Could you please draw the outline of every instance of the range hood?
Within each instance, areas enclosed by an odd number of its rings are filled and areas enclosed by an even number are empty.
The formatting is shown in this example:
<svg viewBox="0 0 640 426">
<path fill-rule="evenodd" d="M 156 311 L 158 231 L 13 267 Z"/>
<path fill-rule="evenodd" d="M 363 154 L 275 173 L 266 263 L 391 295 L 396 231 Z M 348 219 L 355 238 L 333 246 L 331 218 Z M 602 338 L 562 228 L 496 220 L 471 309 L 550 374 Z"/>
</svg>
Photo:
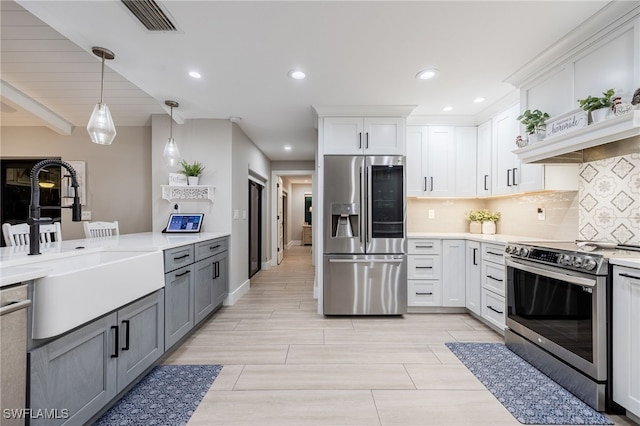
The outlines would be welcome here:
<svg viewBox="0 0 640 426">
<path fill-rule="evenodd" d="M 636 110 L 631 113 L 610 118 L 564 134 L 547 138 L 542 141 L 513 151 L 522 163 L 577 163 L 582 162 L 582 150 L 622 140 L 640 135 L 640 110 Z"/>
</svg>

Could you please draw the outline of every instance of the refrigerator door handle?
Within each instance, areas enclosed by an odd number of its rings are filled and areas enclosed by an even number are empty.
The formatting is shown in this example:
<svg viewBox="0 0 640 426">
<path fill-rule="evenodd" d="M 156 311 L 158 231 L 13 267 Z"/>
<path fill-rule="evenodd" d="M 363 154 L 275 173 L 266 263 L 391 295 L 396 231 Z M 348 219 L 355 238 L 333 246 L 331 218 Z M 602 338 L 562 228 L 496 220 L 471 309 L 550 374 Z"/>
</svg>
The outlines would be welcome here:
<svg viewBox="0 0 640 426">
<path fill-rule="evenodd" d="M 405 261 L 402 259 L 347 259 L 328 259 L 329 263 L 402 263 Z"/>
<path fill-rule="evenodd" d="M 364 198 L 363 168 L 361 165 L 360 170 L 359 179 L 360 197 L 359 202 L 360 200 L 360 209 L 358 217 L 359 221 L 359 233 L 358 237 L 363 254 L 364 252 L 364 242 L 363 238 L 364 232 L 364 227 L 365 227 L 363 219 L 364 215 L 364 208 L 363 204 Z"/>
<path fill-rule="evenodd" d="M 367 164 L 365 170 L 365 188 L 367 196 L 366 217 L 367 230 L 366 235 L 366 240 L 367 246 L 371 242 L 372 226 L 372 210 L 373 206 L 372 199 L 373 195 L 371 191 L 372 191 L 372 181 L 371 165 Z M 367 247 L 366 252 L 369 252 L 369 247 Z"/>
</svg>

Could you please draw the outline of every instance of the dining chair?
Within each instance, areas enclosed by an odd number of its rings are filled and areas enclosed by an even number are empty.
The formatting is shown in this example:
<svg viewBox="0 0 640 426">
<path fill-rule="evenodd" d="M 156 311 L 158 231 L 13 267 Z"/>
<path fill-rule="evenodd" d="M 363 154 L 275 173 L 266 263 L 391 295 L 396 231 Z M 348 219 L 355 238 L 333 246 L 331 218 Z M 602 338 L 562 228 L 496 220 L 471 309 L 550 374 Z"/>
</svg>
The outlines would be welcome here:
<svg viewBox="0 0 640 426">
<path fill-rule="evenodd" d="M 91 238 L 108 237 L 115 236 L 119 235 L 119 228 L 118 221 L 111 222 L 97 221 L 95 222 L 83 222 L 84 230 L 86 238 Z"/>
<path fill-rule="evenodd" d="M 25 223 L 13 225 L 5 222 L 2 226 L 2 230 L 6 246 L 24 246 L 29 245 L 29 225 Z M 61 227 L 59 222 L 55 222 L 51 224 L 40 224 L 40 243 L 46 243 L 56 241 L 62 241 Z"/>
</svg>

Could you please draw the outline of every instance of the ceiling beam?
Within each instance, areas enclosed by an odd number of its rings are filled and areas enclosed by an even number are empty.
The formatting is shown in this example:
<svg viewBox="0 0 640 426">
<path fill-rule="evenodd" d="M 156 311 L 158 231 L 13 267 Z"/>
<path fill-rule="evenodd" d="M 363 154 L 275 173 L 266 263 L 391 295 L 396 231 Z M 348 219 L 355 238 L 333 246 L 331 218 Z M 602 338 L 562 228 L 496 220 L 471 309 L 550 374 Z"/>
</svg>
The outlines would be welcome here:
<svg viewBox="0 0 640 426">
<path fill-rule="evenodd" d="M 20 91 L 5 81 L 0 79 L 0 94 L 2 99 L 6 100 L 15 105 L 32 114 L 38 118 L 44 121 L 45 126 L 57 133 L 61 135 L 71 135 L 74 125 L 24 93 Z"/>
</svg>

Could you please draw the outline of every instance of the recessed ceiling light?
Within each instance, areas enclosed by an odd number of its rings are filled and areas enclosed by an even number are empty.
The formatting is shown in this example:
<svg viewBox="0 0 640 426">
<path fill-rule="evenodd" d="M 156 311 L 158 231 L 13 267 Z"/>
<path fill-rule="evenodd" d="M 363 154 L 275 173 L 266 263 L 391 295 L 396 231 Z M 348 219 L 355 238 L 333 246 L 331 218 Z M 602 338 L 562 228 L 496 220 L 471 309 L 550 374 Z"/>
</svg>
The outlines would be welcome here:
<svg viewBox="0 0 640 426">
<path fill-rule="evenodd" d="M 428 80 L 433 78 L 438 74 L 438 70 L 436 69 L 426 69 L 421 71 L 416 74 L 416 78 L 420 80 Z"/>
<path fill-rule="evenodd" d="M 302 71 L 298 69 L 293 69 L 288 72 L 288 76 L 292 78 L 297 80 L 301 80 L 306 78 L 306 74 Z"/>
<path fill-rule="evenodd" d="M 284 150 L 289 151 L 291 151 L 292 147 L 289 145 L 285 145 L 284 148 Z"/>
<path fill-rule="evenodd" d="M 445 106 L 443 109 L 444 112 L 447 112 L 452 111 L 453 107 L 451 106 Z"/>
<path fill-rule="evenodd" d="M 189 74 L 192 78 L 198 79 L 201 78 L 201 74 L 196 71 L 190 71 Z"/>
<path fill-rule="evenodd" d="M 485 98 L 481 97 L 479 97 L 473 100 L 474 103 L 480 103 L 485 101 Z"/>
</svg>

